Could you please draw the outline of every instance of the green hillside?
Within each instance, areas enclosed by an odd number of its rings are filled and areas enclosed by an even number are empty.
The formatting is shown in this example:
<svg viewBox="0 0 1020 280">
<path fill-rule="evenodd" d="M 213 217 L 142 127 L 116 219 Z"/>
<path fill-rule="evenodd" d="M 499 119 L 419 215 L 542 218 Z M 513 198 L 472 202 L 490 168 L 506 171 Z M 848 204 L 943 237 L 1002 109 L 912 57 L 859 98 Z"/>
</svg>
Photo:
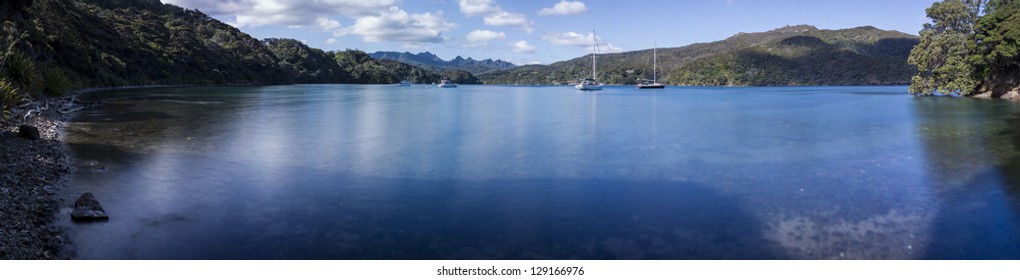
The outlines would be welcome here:
<svg viewBox="0 0 1020 280">
<path fill-rule="evenodd" d="M 905 62 L 912 47 L 918 43 L 916 36 L 869 27 L 835 30 L 820 30 L 812 26 L 798 25 L 757 33 L 740 33 L 721 41 L 702 43 L 676 48 L 662 48 L 658 50 L 660 83 L 690 85 L 849 85 L 872 84 L 907 84 L 915 70 Z M 534 65 L 484 74 L 479 76 L 485 83 L 504 84 L 569 84 L 590 73 L 590 55 L 544 66 Z M 651 77 L 652 49 L 638 51 L 599 55 L 600 79 L 611 84 L 634 84 L 639 79 Z"/>
<path fill-rule="evenodd" d="M 59 95 L 76 88 L 160 85 L 331 83 L 394 83 L 405 78 L 421 83 L 436 82 L 446 77 L 461 83 L 478 83 L 477 78 L 465 71 L 436 72 L 397 62 L 375 60 L 360 50 L 326 51 L 313 48 L 293 39 L 256 39 L 231 26 L 210 17 L 201 12 L 164 4 L 157 0 L 9 0 L 0 5 L 0 71 L 0 101 L 6 110 L 13 107 L 22 97 L 39 95 L 45 92 Z"/>
</svg>

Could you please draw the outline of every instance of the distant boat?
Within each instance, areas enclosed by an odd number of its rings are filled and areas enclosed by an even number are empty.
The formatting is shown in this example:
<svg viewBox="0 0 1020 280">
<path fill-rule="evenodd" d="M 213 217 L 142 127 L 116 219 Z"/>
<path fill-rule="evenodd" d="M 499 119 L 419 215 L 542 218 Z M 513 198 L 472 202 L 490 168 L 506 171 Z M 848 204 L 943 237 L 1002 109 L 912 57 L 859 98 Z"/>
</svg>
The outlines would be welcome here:
<svg viewBox="0 0 1020 280">
<path fill-rule="evenodd" d="M 459 85 L 458 84 L 450 82 L 449 80 L 442 80 L 438 85 L 438 87 L 443 88 L 455 88 Z"/>
<path fill-rule="evenodd" d="M 401 86 L 408 87 L 412 85 L 412 83 L 411 82 L 406 80 L 402 80 L 398 84 L 394 84 L 397 86 Z"/>
<path fill-rule="evenodd" d="M 603 85 L 597 81 L 597 70 L 596 72 L 597 57 L 596 59 L 598 49 L 597 38 L 595 37 L 595 33 L 593 30 L 593 42 L 594 40 L 592 55 L 592 78 L 587 78 L 579 82 L 575 87 L 576 89 L 585 91 L 592 90 L 602 90 Z"/>
<path fill-rule="evenodd" d="M 657 67 L 657 42 L 653 48 L 653 78 L 650 84 L 648 80 L 644 80 L 636 86 L 639 89 L 662 89 L 666 86 L 663 84 L 657 83 L 657 77 L 656 73 Z"/>
</svg>

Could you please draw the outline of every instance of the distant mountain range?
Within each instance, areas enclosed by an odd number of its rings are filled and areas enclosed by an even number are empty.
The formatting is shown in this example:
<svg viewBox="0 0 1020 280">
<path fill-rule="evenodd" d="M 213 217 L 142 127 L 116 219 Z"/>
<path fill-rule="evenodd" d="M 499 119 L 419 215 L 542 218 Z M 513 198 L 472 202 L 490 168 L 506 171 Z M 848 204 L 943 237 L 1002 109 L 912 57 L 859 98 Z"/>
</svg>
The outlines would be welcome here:
<svg viewBox="0 0 1020 280">
<path fill-rule="evenodd" d="M 908 85 L 911 77 L 917 70 L 906 62 L 912 48 L 920 42 L 917 36 L 895 31 L 888 31 L 869 26 L 836 30 L 823 30 L 807 25 L 795 25 L 757 33 L 739 33 L 721 41 L 694 44 L 682 47 L 658 49 L 659 81 L 675 85 L 739 85 L 762 86 L 802 85 Z M 548 65 L 531 65 L 505 70 L 493 71 L 478 76 L 483 82 L 491 84 L 569 84 L 591 74 L 590 55 Z M 599 55 L 598 66 L 601 81 L 612 84 L 635 84 L 639 79 L 652 78 L 652 49 L 637 51 Z"/>
<path fill-rule="evenodd" d="M 487 59 L 483 60 L 475 60 L 472 58 L 463 59 L 460 55 L 449 61 L 444 60 L 429 52 L 422 52 L 417 54 L 413 54 L 409 52 L 392 52 L 378 51 L 370 54 L 371 58 L 380 59 L 392 60 L 416 66 L 435 71 L 460 70 L 468 71 L 476 75 L 493 71 L 500 70 L 510 69 L 518 67 L 508 61 Z"/>
</svg>

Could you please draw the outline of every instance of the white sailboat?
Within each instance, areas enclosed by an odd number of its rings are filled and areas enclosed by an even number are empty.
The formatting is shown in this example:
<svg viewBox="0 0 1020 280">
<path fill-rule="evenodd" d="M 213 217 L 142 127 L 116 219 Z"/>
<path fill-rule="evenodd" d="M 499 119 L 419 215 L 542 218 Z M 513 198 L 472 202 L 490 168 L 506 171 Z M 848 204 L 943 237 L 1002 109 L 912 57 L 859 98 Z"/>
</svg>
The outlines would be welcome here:
<svg viewBox="0 0 1020 280">
<path fill-rule="evenodd" d="M 592 56 L 592 77 L 584 79 L 574 86 L 579 90 L 601 90 L 604 84 L 597 82 L 597 70 L 596 72 L 598 46 L 597 42 L 597 38 L 593 30 L 593 40 L 594 42 Z"/>
<path fill-rule="evenodd" d="M 443 88 L 455 88 L 459 85 L 457 84 L 444 79 L 438 85 L 438 87 Z"/>
<path fill-rule="evenodd" d="M 650 83 L 646 80 L 644 80 L 636 86 L 639 89 L 662 89 L 666 86 L 663 84 L 657 83 L 657 43 L 655 43 L 653 49 L 653 78 Z"/>
</svg>

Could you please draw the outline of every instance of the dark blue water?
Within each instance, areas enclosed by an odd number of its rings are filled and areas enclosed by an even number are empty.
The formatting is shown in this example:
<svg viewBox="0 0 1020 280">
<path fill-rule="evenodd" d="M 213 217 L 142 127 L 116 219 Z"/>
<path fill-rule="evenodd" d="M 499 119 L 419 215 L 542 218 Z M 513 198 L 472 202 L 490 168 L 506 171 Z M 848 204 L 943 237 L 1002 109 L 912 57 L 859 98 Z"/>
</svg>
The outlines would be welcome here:
<svg viewBox="0 0 1020 280">
<path fill-rule="evenodd" d="M 347 85 L 297 85 L 293 86 L 142 89 L 98 93 L 103 105 L 85 112 L 65 130 L 78 169 L 72 173 L 67 202 L 86 190 L 94 193 L 112 217 L 108 223 L 67 224 L 80 258 L 95 259 L 789 259 L 1019 259 L 1020 254 L 1020 149 L 1019 105 L 1007 102 L 953 98 L 913 98 L 901 87 L 670 88 L 656 91 L 614 86 L 598 93 L 582 93 L 566 87 L 462 86 L 456 89 Z"/>
</svg>

